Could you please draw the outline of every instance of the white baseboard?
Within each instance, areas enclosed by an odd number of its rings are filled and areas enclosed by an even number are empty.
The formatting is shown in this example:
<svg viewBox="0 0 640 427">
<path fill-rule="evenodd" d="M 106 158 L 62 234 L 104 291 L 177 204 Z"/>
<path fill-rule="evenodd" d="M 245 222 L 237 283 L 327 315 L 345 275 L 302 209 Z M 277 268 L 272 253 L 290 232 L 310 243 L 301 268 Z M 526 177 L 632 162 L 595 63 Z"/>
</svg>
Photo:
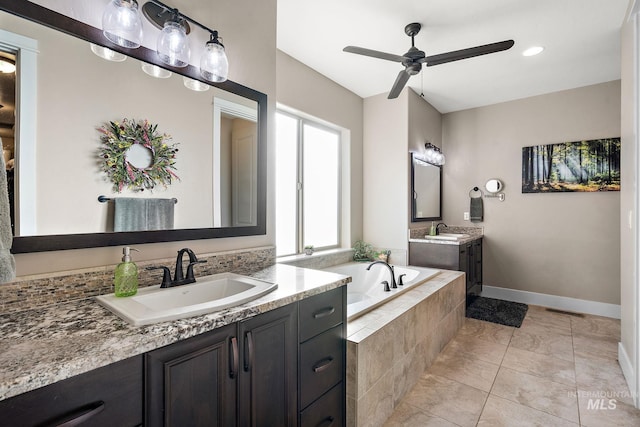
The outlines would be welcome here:
<svg viewBox="0 0 640 427">
<path fill-rule="evenodd" d="M 631 394 L 634 398 L 634 403 L 637 408 L 640 403 L 640 399 L 638 397 L 637 388 L 635 372 L 632 364 L 621 342 L 618 342 L 618 361 L 620 365 Z"/>
<path fill-rule="evenodd" d="M 522 303 L 536 305 L 568 311 L 603 316 L 617 319 L 621 319 L 621 310 L 620 305 L 611 304 L 560 296 L 497 287 L 487 286 L 483 286 L 482 296 L 487 297 Z"/>
</svg>

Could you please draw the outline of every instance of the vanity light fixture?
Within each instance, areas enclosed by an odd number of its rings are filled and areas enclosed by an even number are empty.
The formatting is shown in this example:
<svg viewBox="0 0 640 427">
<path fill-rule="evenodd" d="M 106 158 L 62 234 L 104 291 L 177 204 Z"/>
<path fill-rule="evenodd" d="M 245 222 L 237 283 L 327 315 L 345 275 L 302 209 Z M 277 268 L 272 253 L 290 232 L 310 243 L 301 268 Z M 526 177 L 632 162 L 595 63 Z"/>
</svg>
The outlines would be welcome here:
<svg viewBox="0 0 640 427">
<path fill-rule="evenodd" d="M 425 143 L 425 151 L 423 155 L 423 159 L 428 163 L 438 166 L 441 166 L 445 164 L 445 157 L 442 153 L 440 148 L 436 146 L 429 142 Z"/>
<path fill-rule="evenodd" d="M 90 47 L 92 52 L 101 58 L 109 61 L 116 62 L 122 62 L 126 60 L 127 56 L 125 55 L 102 46 L 97 45 L 93 43 L 90 43 Z"/>
<path fill-rule="evenodd" d="M 111 0 L 104 10 L 102 18 L 102 23 L 103 33 L 106 38 L 117 45 L 126 48 L 137 48 L 141 45 L 143 33 L 141 16 L 136 0 Z"/>
<path fill-rule="evenodd" d="M 189 64 L 190 54 L 190 47 L 186 32 L 185 21 L 178 13 L 177 8 L 172 12 L 172 17 L 166 21 L 157 41 L 157 54 L 161 61 L 169 65 L 176 67 L 185 67 Z"/>
<path fill-rule="evenodd" d="M 161 30 L 157 42 L 156 51 L 161 61 L 173 67 L 185 67 L 189 65 L 190 55 L 190 44 L 187 36 L 191 30 L 190 23 L 209 33 L 209 41 L 206 42 L 204 52 L 200 60 L 200 75 L 206 80 L 217 83 L 226 81 L 228 77 L 228 60 L 225 52 L 225 48 L 217 31 L 211 29 L 157 0 L 150 0 L 143 4 L 140 14 L 136 0 L 111 0 L 103 13 L 103 32 L 106 38 L 122 47 L 131 48 L 136 48 L 140 46 L 142 39 L 142 29 L 141 14 L 145 16 L 148 21 Z"/>
<path fill-rule="evenodd" d="M 204 52 L 201 58 L 200 67 L 201 76 L 208 81 L 217 82 L 222 82 L 228 79 L 228 60 L 226 55 L 224 46 L 220 40 L 217 31 L 213 31 L 210 36 L 210 40 L 206 43 Z"/>
<path fill-rule="evenodd" d="M 14 61 L 9 58 L 4 57 L 0 57 L 0 73 L 11 74 L 9 73 L 14 73 L 16 69 L 15 61 Z"/>
<path fill-rule="evenodd" d="M 200 81 L 186 77 L 183 76 L 183 83 L 185 87 L 191 90 L 199 92 L 208 91 L 211 86 Z"/>
<path fill-rule="evenodd" d="M 148 75 L 157 78 L 162 78 L 162 79 L 171 77 L 172 72 L 152 64 L 142 62 L 141 67 L 144 72 Z"/>
</svg>

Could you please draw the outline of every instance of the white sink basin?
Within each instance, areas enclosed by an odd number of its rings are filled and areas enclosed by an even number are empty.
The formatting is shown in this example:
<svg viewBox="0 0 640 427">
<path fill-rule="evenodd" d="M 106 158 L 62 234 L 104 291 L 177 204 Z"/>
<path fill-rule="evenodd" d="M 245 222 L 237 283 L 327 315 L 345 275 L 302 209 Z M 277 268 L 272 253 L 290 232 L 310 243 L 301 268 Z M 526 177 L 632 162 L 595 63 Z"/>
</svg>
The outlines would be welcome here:
<svg viewBox="0 0 640 427">
<path fill-rule="evenodd" d="M 470 236 L 467 234 L 445 233 L 441 233 L 438 235 L 434 235 L 436 236 L 429 235 L 425 236 L 426 239 L 445 240 L 449 240 L 456 241 L 464 238 L 468 238 Z"/>
<path fill-rule="evenodd" d="M 224 273 L 197 278 L 196 283 L 161 289 L 160 285 L 141 288 L 135 296 L 127 297 L 117 297 L 113 294 L 104 295 L 96 297 L 98 302 L 131 324 L 138 326 L 179 319 L 204 314 L 239 305 L 260 297 L 276 289 L 277 284 L 231 273 Z"/>
</svg>

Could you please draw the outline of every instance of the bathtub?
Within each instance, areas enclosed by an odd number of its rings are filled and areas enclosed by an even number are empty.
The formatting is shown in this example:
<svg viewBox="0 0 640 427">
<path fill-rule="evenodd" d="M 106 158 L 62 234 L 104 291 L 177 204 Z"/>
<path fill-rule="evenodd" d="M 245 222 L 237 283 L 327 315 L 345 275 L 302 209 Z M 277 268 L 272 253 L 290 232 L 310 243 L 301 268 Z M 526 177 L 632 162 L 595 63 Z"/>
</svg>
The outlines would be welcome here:
<svg viewBox="0 0 640 427">
<path fill-rule="evenodd" d="M 391 284 L 390 270 L 382 264 L 373 265 L 369 271 L 365 270 L 371 263 L 352 262 L 329 267 L 322 270 L 352 276 L 352 282 L 347 285 L 347 320 L 351 320 L 387 302 L 408 290 L 438 274 L 440 270 L 430 268 L 407 266 L 394 266 L 396 282 L 399 282 L 400 275 L 404 274 L 403 281 L 404 285 L 385 293 L 382 281 L 387 281 Z"/>
</svg>

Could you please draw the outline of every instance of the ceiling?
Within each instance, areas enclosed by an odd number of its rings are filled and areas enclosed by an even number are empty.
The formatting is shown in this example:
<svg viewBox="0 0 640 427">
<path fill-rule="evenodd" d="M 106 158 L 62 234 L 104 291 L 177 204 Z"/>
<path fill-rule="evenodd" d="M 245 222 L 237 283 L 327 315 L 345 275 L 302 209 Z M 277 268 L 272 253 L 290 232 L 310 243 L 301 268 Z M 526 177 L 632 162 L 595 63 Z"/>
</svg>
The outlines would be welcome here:
<svg viewBox="0 0 640 427">
<path fill-rule="evenodd" d="M 423 25 L 415 40 L 416 47 L 426 52 L 427 56 L 513 38 L 515 45 L 510 50 L 421 69 L 421 73 L 410 78 L 408 85 L 442 113 L 450 112 L 620 79 L 620 30 L 630 0 L 325 0 L 278 0 L 277 45 L 279 49 L 358 95 L 364 98 L 390 91 L 402 64 L 343 52 L 344 46 L 351 45 L 402 55 L 411 47 L 411 40 L 404 32 L 405 25 L 414 21 Z M 521 52 L 533 45 L 542 45 L 546 49 L 538 56 L 524 57 Z"/>
</svg>

